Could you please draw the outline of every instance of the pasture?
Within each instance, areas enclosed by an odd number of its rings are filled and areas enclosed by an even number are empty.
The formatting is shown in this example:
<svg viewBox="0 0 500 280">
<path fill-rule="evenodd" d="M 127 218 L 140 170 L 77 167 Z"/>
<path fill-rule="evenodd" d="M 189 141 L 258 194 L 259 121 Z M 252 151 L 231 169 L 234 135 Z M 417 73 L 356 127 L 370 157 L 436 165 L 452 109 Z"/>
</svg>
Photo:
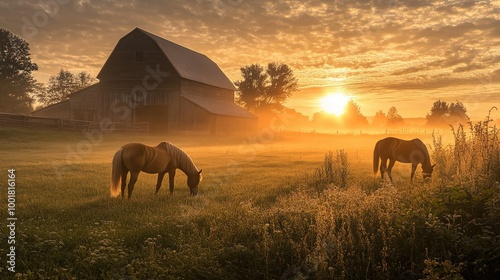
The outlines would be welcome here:
<svg viewBox="0 0 500 280">
<path fill-rule="evenodd" d="M 131 279 L 381 279 L 393 278 L 418 279 L 459 279 L 464 278 L 487 279 L 500 273 L 498 216 L 500 196 L 498 183 L 500 167 L 498 159 L 491 159 L 487 168 L 493 173 L 460 171 L 463 162 L 454 162 L 453 152 L 459 136 L 445 135 L 440 142 L 428 135 L 419 136 L 427 146 L 437 170 L 431 181 L 423 181 L 420 165 L 413 183 L 408 182 L 412 165 L 397 163 L 393 170 L 394 186 L 371 175 L 374 143 L 386 135 L 331 135 L 296 133 L 262 133 L 252 136 L 211 137 L 205 136 L 173 136 L 122 134 L 92 134 L 29 129 L 0 128 L 1 166 L 5 178 L 1 180 L 4 202 L 6 195 L 7 169 L 16 169 L 16 273 L 9 272 L 5 264 L 9 248 L 5 238 L 0 242 L 1 275 L 22 279 L 54 277 L 60 278 Z M 125 143 L 137 142 L 155 146 L 162 141 L 170 141 L 183 149 L 204 172 L 198 196 L 190 196 L 185 175 L 178 170 L 173 197 L 168 194 L 168 180 L 164 180 L 160 194 L 155 195 L 156 175 L 140 173 L 132 199 L 110 198 L 109 191 L 112 156 Z M 7 205 L 2 201 L 1 220 L 7 221 Z M 487 140 L 498 141 L 498 133 L 488 133 Z M 414 135 L 404 135 L 400 138 L 413 139 Z M 492 150 L 498 154 L 498 143 Z"/>
</svg>

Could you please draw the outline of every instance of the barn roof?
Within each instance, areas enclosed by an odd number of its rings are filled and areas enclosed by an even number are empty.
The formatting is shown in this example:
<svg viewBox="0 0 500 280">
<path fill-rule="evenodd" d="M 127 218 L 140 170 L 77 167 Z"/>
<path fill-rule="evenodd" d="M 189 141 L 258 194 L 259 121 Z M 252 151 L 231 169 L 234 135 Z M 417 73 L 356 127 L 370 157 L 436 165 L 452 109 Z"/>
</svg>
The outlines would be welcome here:
<svg viewBox="0 0 500 280">
<path fill-rule="evenodd" d="M 69 94 L 69 97 L 82 94 L 87 94 L 94 93 L 98 92 L 99 88 L 99 82 L 94 84 L 93 84 L 84 88 Z"/>
<path fill-rule="evenodd" d="M 205 109 L 210 113 L 218 115 L 222 115 L 236 117 L 258 119 L 255 115 L 249 112 L 245 109 L 239 106 L 233 102 L 227 101 L 223 101 L 210 98 L 202 96 L 182 94 L 181 97 L 182 97 Z"/>
<path fill-rule="evenodd" d="M 46 110 L 47 109 L 51 109 L 55 107 L 57 107 L 63 105 L 69 105 L 69 99 L 60 102 L 49 105 L 48 106 L 37 109 L 31 112 L 31 114 L 41 112 Z"/>
<path fill-rule="evenodd" d="M 182 78 L 191 80 L 217 87 L 234 91 L 236 89 L 232 83 L 223 72 L 216 63 L 206 56 L 153 34 L 139 28 L 135 28 L 132 32 L 137 31 L 141 32 L 153 40 L 158 46 Z"/>
</svg>

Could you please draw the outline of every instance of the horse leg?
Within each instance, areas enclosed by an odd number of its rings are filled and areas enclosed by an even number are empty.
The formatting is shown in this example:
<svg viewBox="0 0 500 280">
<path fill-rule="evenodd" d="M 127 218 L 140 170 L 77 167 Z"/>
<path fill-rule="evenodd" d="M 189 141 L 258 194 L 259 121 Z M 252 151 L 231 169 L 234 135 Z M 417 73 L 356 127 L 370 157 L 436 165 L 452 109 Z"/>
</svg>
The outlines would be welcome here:
<svg viewBox="0 0 500 280">
<path fill-rule="evenodd" d="M 414 176 L 415 171 L 417 167 L 418 163 L 412 163 L 412 169 L 411 174 L 410 181 L 411 183 Z"/>
<path fill-rule="evenodd" d="M 169 184 L 170 194 L 173 195 L 174 188 L 174 184 L 175 170 L 173 170 L 168 172 L 169 174 Z"/>
<path fill-rule="evenodd" d="M 386 169 L 387 163 L 387 158 L 382 158 L 381 161 L 380 170 L 381 174 L 381 178 L 384 179 L 384 174 Z"/>
<path fill-rule="evenodd" d="M 121 194 L 123 199 L 124 197 L 124 196 L 126 185 L 126 180 L 128 171 L 126 170 L 124 170 L 121 175 Z"/>
<path fill-rule="evenodd" d="M 161 187 L 162 181 L 166 172 L 161 172 L 163 173 L 159 173 L 158 176 L 156 187 L 156 191 L 155 193 L 156 195 Z"/>
<path fill-rule="evenodd" d="M 387 172 L 390 180 L 393 185 L 392 173 L 392 169 L 396 161 L 394 159 L 390 159 L 388 169 L 387 167 Z"/>
<path fill-rule="evenodd" d="M 130 199 L 132 194 L 132 192 L 134 188 L 134 186 L 138 178 L 139 172 L 132 172 L 131 170 L 130 174 L 131 172 L 130 180 L 128 186 L 128 199 Z"/>
</svg>

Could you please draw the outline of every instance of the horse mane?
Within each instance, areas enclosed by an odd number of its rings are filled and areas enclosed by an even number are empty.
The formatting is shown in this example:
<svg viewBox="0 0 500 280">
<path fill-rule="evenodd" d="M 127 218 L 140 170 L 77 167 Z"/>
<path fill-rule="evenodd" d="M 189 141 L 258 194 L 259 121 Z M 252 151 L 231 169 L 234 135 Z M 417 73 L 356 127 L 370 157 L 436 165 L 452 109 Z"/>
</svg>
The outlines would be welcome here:
<svg viewBox="0 0 500 280">
<path fill-rule="evenodd" d="M 178 165 L 177 168 L 178 168 L 183 171 L 186 175 L 193 175 L 199 172 L 198 171 L 198 170 L 192 159 L 186 154 L 183 150 L 169 142 L 163 142 L 165 143 L 165 147 L 170 156 L 175 159 Z"/>
<path fill-rule="evenodd" d="M 422 164 L 422 166 L 431 167 L 430 156 L 428 150 L 426 146 L 419 138 L 416 138 L 412 140 L 415 141 L 424 153 L 425 159 L 424 157 L 424 161 Z"/>
</svg>

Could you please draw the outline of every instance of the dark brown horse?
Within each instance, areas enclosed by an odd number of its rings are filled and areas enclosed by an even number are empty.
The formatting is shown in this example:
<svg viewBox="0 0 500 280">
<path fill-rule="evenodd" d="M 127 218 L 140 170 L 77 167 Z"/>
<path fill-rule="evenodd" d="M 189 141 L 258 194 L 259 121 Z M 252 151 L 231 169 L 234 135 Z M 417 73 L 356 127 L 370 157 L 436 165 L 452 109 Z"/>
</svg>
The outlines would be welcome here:
<svg viewBox="0 0 500 280">
<path fill-rule="evenodd" d="M 176 169 L 182 170 L 187 176 L 187 182 L 191 195 L 196 195 L 198 191 L 198 185 L 202 178 L 201 175 L 202 170 L 199 171 L 191 159 L 186 153 L 176 146 L 168 142 L 161 142 L 158 146 L 152 147 L 137 143 L 131 143 L 124 146 L 115 153 L 112 164 L 112 171 L 110 192 L 113 197 L 120 195 L 119 186 L 121 181 L 121 193 L 123 198 L 125 193 L 127 173 L 130 172 L 130 180 L 128 184 L 128 198 L 130 199 L 140 171 L 152 174 L 158 174 L 156 189 L 156 194 L 159 191 L 164 175 L 169 172 L 169 183 L 170 193 L 173 194 L 174 184 L 174 178 Z"/>
<path fill-rule="evenodd" d="M 381 159 L 380 171 L 382 179 L 384 178 L 384 173 L 386 170 L 392 184 L 393 181 L 391 171 L 396 161 L 404 163 L 412 163 L 411 180 L 412 181 L 417 165 L 421 164 L 423 172 L 423 177 L 426 178 L 431 177 L 435 165 L 431 165 L 428 151 L 424 143 L 418 138 L 409 141 L 391 137 L 387 137 L 377 142 L 374 149 L 373 162 L 373 171 L 375 176 L 377 174 L 379 163 L 379 159 Z M 387 160 L 389 160 L 389 166 L 387 166 Z"/>
</svg>

